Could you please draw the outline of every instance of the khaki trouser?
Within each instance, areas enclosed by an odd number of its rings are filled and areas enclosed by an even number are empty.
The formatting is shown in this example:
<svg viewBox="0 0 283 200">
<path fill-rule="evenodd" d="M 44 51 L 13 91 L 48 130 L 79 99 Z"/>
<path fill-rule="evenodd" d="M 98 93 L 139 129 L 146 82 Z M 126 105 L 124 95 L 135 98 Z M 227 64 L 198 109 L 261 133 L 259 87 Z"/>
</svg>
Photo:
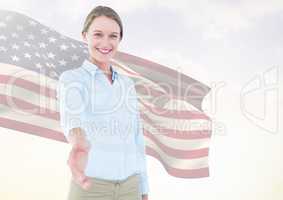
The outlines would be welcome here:
<svg viewBox="0 0 283 200">
<path fill-rule="evenodd" d="M 90 177 L 92 184 L 91 188 L 89 190 L 85 190 L 83 189 L 72 179 L 70 184 L 70 188 L 68 196 L 68 200 L 141 200 L 141 194 L 139 190 L 139 176 L 135 174 L 125 179 L 127 180 L 120 181 L 116 181 L 97 179 L 99 178 Z"/>
</svg>

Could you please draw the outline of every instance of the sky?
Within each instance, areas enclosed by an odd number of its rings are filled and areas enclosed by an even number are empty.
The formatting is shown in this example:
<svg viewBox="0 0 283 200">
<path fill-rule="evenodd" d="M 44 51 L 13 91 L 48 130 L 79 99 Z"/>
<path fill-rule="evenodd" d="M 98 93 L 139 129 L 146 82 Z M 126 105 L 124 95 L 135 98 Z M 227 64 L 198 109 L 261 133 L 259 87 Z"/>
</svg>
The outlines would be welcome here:
<svg viewBox="0 0 283 200">
<path fill-rule="evenodd" d="M 97 5 L 107 5 L 116 10 L 121 17 L 124 27 L 124 37 L 119 47 L 120 51 L 141 57 L 178 70 L 210 86 L 212 90 L 203 103 L 204 110 L 213 120 L 215 125 L 211 139 L 209 155 L 210 177 L 199 179 L 183 179 L 170 176 L 156 159 L 147 156 L 150 185 L 150 199 L 177 200 L 237 199 L 279 200 L 283 199 L 283 166 L 282 87 L 283 13 L 283 1 L 278 0 L 262 1 L 257 0 L 215 1 L 190 0 L 160 1 L 147 0 L 141 1 L 113 1 L 82 1 L 68 0 L 41 2 L 33 0 L 0 0 L 0 8 L 19 12 L 33 18 L 67 36 L 79 40 L 83 22 L 89 11 Z M 0 172 L 0 199 L 14 200 L 19 199 L 66 199 L 70 175 L 66 162 L 70 147 L 66 144 L 6 129 L 0 127 L 0 155 L 1 159 Z"/>
</svg>

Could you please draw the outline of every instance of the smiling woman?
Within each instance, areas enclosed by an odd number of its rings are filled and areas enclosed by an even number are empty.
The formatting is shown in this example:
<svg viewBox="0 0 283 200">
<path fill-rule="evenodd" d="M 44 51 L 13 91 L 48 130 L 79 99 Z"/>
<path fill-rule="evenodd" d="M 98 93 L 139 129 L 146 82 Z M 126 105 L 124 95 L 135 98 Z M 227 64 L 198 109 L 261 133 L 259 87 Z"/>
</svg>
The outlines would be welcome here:
<svg viewBox="0 0 283 200">
<path fill-rule="evenodd" d="M 98 65 L 105 73 L 109 72 L 110 60 L 115 54 L 117 50 L 119 44 L 122 39 L 123 35 L 123 28 L 121 20 L 117 13 L 113 10 L 108 9 L 101 9 L 104 7 L 98 7 L 92 11 L 87 17 L 82 33 L 83 41 L 88 44 L 88 48 L 90 56 L 90 61 Z"/>
<path fill-rule="evenodd" d="M 121 20 L 117 13 L 109 7 L 102 6 L 98 6 L 89 13 L 86 19 L 82 32 L 83 41 L 87 44 L 88 48 L 89 56 L 79 68 L 65 71 L 61 74 L 59 80 L 60 122 L 64 133 L 67 139 L 72 146 L 68 161 L 72 176 L 68 198 L 68 200 L 83 200 L 87 199 L 114 200 L 144 200 L 148 199 L 149 188 L 146 167 L 146 158 L 143 131 L 141 124 L 134 81 L 125 75 L 119 73 L 111 66 L 110 61 L 115 54 L 122 39 L 123 35 L 123 29 Z M 113 130 L 113 124 L 116 124 Z"/>
</svg>

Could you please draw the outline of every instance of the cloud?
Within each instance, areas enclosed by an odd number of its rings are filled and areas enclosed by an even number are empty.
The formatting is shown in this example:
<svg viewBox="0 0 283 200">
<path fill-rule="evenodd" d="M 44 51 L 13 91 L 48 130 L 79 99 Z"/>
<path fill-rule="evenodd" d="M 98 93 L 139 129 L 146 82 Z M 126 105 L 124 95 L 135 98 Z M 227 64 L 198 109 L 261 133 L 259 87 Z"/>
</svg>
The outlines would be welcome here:
<svg viewBox="0 0 283 200">
<path fill-rule="evenodd" d="M 231 31 L 238 31 L 247 29 L 253 26 L 256 22 L 258 20 L 267 15 L 283 11 L 283 1 L 279 0 L 263 1 L 249 0 L 232 2 L 230 1 L 217 1 L 219 2 L 211 1 L 191 1 L 179 0 L 174 3 L 167 1 L 158 1 L 158 4 L 165 6 L 173 10 L 176 10 L 181 15 L 187 23 L 186 24 L 189 29 L 200 29 L 203 31 L 203 35 L 204 39 L 210 39 L 212 38 L 219 39 L 223 37 Z"/>
</svg>

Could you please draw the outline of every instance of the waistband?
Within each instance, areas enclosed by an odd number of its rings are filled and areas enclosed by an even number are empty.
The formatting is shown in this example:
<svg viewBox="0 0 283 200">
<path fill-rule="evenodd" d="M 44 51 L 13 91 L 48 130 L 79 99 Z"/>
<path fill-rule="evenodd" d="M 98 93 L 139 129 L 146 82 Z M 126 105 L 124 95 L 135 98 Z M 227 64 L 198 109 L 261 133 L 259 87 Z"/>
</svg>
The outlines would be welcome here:
<svg viewBox="0 0 283 200">
<path fill-rule="evenodd" d="M 139 177 L 137 176 L 140 174 L 133 174 L 129 176 L 125 179 L 123 180 L 111 180 L 103 179 L 95 177 L 90 177 L 91 180 L 97 182 L 104 184 L 122 184 L 124 183 L 135 179 Z"/>
</svg>

